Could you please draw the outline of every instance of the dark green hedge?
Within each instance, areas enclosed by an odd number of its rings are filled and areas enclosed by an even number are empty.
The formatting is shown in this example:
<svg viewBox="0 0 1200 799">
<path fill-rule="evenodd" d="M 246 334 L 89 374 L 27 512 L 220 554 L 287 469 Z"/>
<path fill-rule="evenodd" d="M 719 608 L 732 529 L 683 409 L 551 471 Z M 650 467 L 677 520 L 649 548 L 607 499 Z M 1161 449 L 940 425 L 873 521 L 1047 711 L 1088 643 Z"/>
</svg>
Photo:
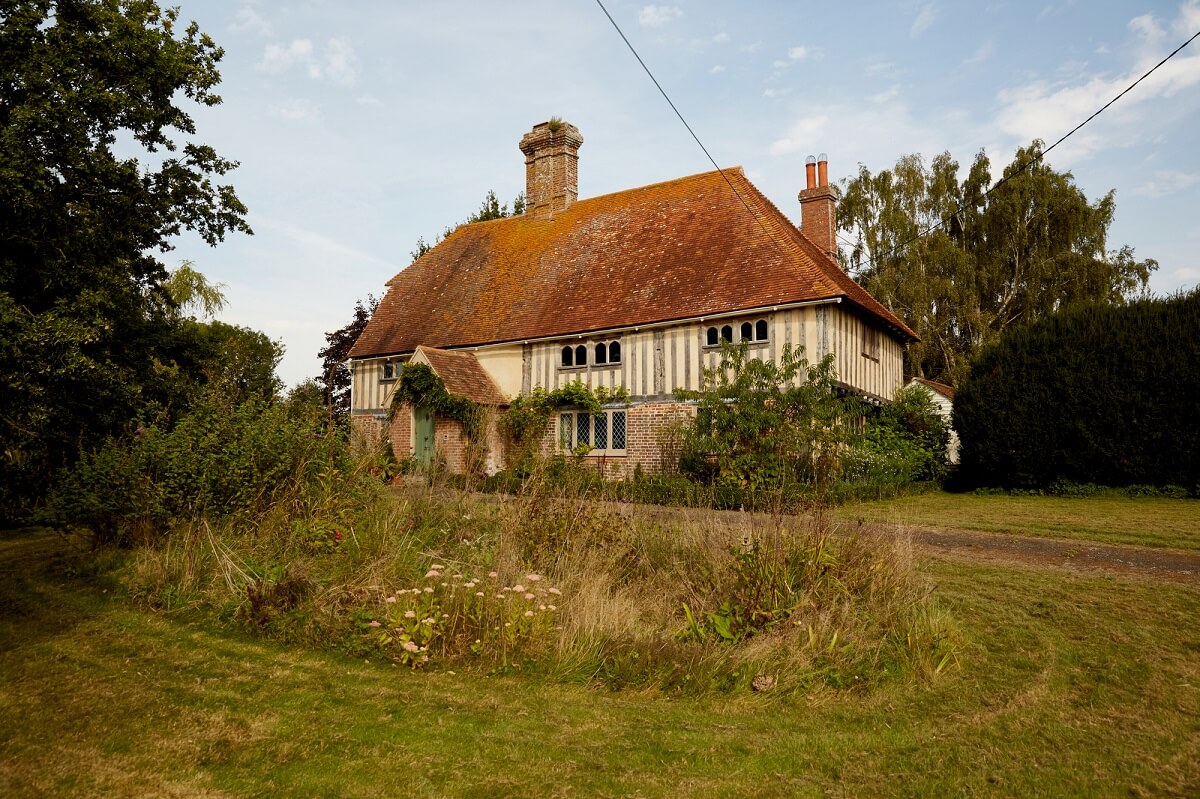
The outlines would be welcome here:
<svg viewBox="0 0 1200 799">
<path fill-rule="evenodd" d="M 1200 288 L 1188 294 L 1135 301 L 1123 306 L 1089 305 L 1071 308 L 1007 335 L 980 354 L 955 398 L 954 424 L 962 440 L 960 479 L 966 487 L 1046 488 L 1058 481 L 1118 486 L 1141 484 L 1185 486 L 1195 494 L 1200 488 Z"/>
</svg>

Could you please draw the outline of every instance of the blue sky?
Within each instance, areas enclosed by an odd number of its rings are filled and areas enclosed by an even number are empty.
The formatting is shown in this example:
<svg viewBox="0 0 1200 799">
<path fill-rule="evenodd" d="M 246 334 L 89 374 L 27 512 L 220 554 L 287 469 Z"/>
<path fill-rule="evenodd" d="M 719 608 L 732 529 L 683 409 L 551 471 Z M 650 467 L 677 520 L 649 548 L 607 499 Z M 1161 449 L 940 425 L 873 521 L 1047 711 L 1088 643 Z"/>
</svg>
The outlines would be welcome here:
<svg viewBox="0 0 1200 799">
<path fill-rule="evenodd" d="M 194 20 L 224 48 L 222 106 L 195 110 L 199 139 L 242 164 L 229 178 L 250 210 L 254 237 L 233 236 L 214 250 L 185 235 L 166 263 L 189 259 L 211 279 L 225 284 L 228 306 L 220 318 L 264 331 L 287 347 L 280 373 L 289 386 L 318 373 L 323 334 L 348 322 L 356 298 L 382 294 L 385 281 L 407 265 L 417 237 L 431 238 L 475 210 L 489 188 L 508 201 L 524 188 L 524 164 L 516 143 L 532 125 L 557 115 L 579 126 L 585 140 L 580 155 L 579 196 L 583 198 L 712 169 L 593 0 L 455 3 L 364 0 L 354 2 L 179 0 L 183 19 Z M 805 155 L 828 152 L 831 181 L 892 166 L 901 154 L 951 152 L 965 168 L 981 148 L 991 156 L 996 176 L 1018 148 L 1036 137 L 1052 143 L 1200 29 L 1200 2 L 953 2 L 949 0 L 842 3 L 687 0 L 654 4 L 607 0 L 607 7 L 721 167 L 741 165 L 759 188 L 798 223 Z M 1200 284 L 1200 39 L 1049 156 L 1053 167 L 1070 170 L 1091 200 L 1115 188 L 1118 215 L 1110 231 L 1110 249 L 1126 244 L 1161 263 L 1151 288 L 1163 293 Z"/>
</svg>

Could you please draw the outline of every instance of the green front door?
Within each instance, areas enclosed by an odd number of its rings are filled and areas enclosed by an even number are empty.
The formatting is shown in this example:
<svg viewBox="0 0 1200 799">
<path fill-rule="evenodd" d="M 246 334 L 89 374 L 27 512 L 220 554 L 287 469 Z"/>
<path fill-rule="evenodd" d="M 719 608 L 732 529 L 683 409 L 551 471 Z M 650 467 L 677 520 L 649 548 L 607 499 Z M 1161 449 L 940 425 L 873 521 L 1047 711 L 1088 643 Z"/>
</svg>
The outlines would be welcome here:
<svg viewBox="0 0 1200 799">
<path fill-rule="evenodd" d="M 431 409 L 423 407 L 416 407 L 414 412 L 415 456 L 418 462 L 424 465 L 429 465 L 432 460 L 434 445 L 434 417 Z"/>
</svg>

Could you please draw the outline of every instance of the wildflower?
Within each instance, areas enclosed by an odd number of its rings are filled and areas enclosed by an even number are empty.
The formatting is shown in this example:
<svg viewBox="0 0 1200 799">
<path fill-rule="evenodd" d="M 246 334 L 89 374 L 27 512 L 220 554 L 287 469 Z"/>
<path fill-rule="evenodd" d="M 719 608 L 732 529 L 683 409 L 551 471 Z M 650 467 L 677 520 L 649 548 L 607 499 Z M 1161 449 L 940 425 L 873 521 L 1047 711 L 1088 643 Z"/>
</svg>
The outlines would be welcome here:
<svg viewBox="0 0 1200 799">
<path fill-rule="evenodd" d="M 389 604 L 392 604 L 397 602 L 397 600 L 396 596 L 390 596 L 386 597 L 385 602 Z"/>
<path fill-rule="evenodd" d="M 415 653 L 419 651 L 418 645 L 413 641 L 410 640 L 403 643 L 403 648 L 407 651 L 411 653 Z"/>
<path fill-rule="evenodd" d="M 547 605 L 543 604 L 539 605 L 539 611 L 544 611 L 547 609 Z"/>
<path fill-rule="evenodd" d="M 412 619 L 416 617 L 415 611 L 411 610 L 407 610 L 404 615 L 405 618 Z"/>
<path fill-rule="evenodd" d="M 431 617 L 427 617 L 420 622 L 423 624 L 428 625 L 432 625 L 435 623 L 435 619 Z"/>
<path fill-rule="evenodd" d="M 381 623 L 375 620 L 373 620 L 368 623 L 368 626 L 373 628 L 377 628 L 381 626 Z"/>
<path fill-rule="evenodd" d="M 523 615 L 527 618 L 531 618 L 534 616 L 534 612 L 532 610 L 527 610 Z"/>
<path fill-rule="evenodd" d="M 448 583 L 446 582 L 442 582 L 441 585 L 443 587 L 448 587 Z"/>
<path fill-rule="evenodd" d="M 432 569 L 426 573 L 425 577 L 428 579 L 437 578 L 441 576 L 440 572 Z"/>
<path fill-rule="evenodd" d="M 543 578 L 539 575 L 535 573 L 526 575 L 526 579 L 531 582 L 536 582 L 541 580 Z"/>
<path fill-rule="evenodd" d="M 502 593 L 496 595 L 496 598 L 501 600 L 506 599 L 506 595 Z"/>
<path fill-rule="evenodd" d="M 492 571 L 493 572 L 489 572 L 489 577 L 494 579 L 498 577 L 498 572 Z"/>
<path fill-rule="evenodd" d="M 460 580 L 464 577 L 461 573 L 457 573 L 453 575 L 454 579 L 459 580 Z"/>
<path fill-rule="evenodd" d="M 561 591 L 558 588 L 552 587 L 548 589 L 548 593 L 556 595 L 561 595 Z"/>
<path fill-rule="evenodd" d="M 425 587 L 424 590 L 425 593 L 433 593 L 434 589 L 431 587 Z"/>
<path fill-rule="evenodd" d="M 476 592 L 475 595 L 477 597 L 485 597 L 485 594 L 482 592 Z"/>
<path fill-rule="evenodd" d="M 556 606 L 554 605 L 548 605 L 547 607 L 549 611 L 556 611 Z"/>
<path fill-rule="evenodd" d="M 524 595 L 524 599 L 527 600 L 531 600 L 535 599 L 535 595 L 531 593 L 525 593 Z"/>
<path fill-rule="evenodd" d="M 442 616 L 442 618 L 449 618 L 449 614 L 445 613 L 443 613 Z"/>
<path fill-rule="evenodd" d="M 421 659 L 420 660 L 421 663 L 426 663 L 430 660 L 428 655 L 422 655 Z"/>
<path fill-rule="evenodd" d="M 519 593 L 523 593 L 526 589 L 524 585 L 517 585 L 513 586 L 512 591 Z"/>
<path fill-rule="evenodd" d="M 437 564 L 433 564 L 431 567 L 432 570 L 442 571 L 444 568 L 444 566 Z"/>
<path fill-rule="evenodd" d="M 512 626 L 511 622 L 506 622 L 504 626 L 507 628 Z"/>
</svg>

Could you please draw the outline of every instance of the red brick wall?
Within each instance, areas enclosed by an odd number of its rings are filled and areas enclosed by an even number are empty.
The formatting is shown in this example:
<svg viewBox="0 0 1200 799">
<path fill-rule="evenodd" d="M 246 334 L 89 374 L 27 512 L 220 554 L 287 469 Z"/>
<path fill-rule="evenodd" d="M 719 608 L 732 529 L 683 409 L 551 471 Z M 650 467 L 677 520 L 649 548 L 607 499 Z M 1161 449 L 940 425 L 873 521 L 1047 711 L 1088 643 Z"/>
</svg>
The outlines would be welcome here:
<svg viewBox="0 0 1200 799">
<path fill-rule="evenodd" d="M 686 404 L 670 402 L 632 405 L 626 410 L 626 456 L 600 455 L 585 456 L 585 462 L 604 472 L 607 477 L 615 479 L 631 478 L 639 466 L 643 473 L 651 474 L 674 468 L 677 455 L 670 446 L 669 435 L 679 420 L 694 417 L 695 407 Z M 554 413 L 540 440 L 540 451 L 543 456 L 558 454 L 558 436 L 559 414 Z"/>
</svg>

